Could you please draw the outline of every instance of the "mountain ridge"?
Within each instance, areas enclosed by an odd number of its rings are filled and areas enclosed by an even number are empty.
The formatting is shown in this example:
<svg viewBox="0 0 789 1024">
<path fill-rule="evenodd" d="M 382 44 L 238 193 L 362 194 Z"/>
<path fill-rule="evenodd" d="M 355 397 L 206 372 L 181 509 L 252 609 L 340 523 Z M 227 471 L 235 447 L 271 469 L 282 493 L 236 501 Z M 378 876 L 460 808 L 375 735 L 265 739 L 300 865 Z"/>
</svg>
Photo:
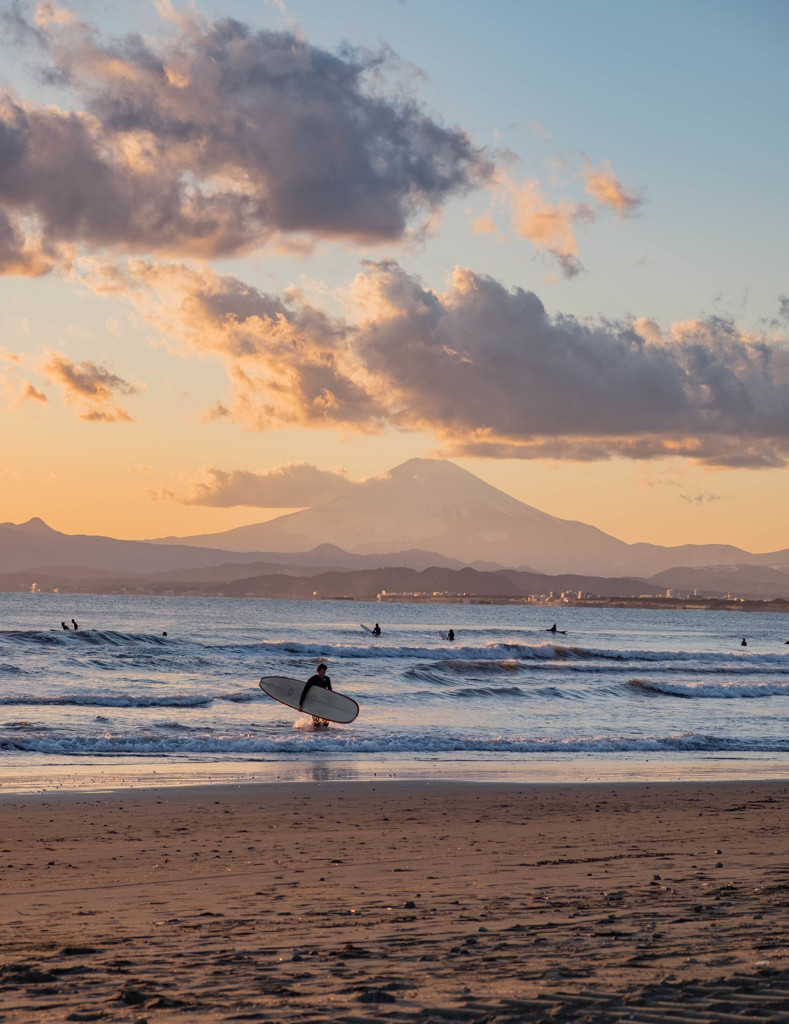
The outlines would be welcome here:
<svg viewBox="0 0 789 1024">
<path fill-rule="evenodd" d="M 754 555 L 732 545 L 697 545 L 663 546 L 640 542 L 630 545 L 578 520 L 559 519 L 515 499 L 448 461 L 413 459 L 331 501 L 262 523 L 214 534 L 135 541 L 91 535 L 58 533 L 37 516 L 22 524 L 0 523 L 0 573 L 23 571 L 54 572 L 65 567 L 133 573 L 201 571 L 219 581 L 221 565 L 265 564 L 266 570 L 290 563 L 290 573 L 305 575 L 305 570 L 360 569 L 384 566 L 423 569 L 434 567 L 488 571 L 507 569 L 539 573 L 648 580 L 657 574 L 684 569 L 709 570 L 719 583 L 724 577 L 710 566 L 761 566 L 780 574 L 771 581 L 782 589 L 782 575 L 789 571 L 789 550 Z M 765 577 L 752 585 L 770 588 L 771 578 Z M 241 549 L 221 545 L 246 545 Z"/>
</svg>

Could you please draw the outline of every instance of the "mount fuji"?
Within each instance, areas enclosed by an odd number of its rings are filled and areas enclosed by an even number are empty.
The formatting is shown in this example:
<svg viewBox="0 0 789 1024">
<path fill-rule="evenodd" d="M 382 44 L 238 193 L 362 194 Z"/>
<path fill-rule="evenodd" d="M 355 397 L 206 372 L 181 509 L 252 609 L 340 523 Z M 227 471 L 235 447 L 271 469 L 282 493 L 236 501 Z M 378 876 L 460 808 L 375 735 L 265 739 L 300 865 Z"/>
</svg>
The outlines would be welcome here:
<svg viewBox="0 0 789 1024">
<path fill-rule="evenodd" d="M 581 522 L 557 518 L 517 500 L 449 461 L 414 458 L 330 501 L 262 523 L 213 534 L 178 538 L 161 538 L 154 543 L 180 544 L 239 552 L 264 551 L 305 552 L 327 542 L 353 554 L 395 553 L 418 549 L 436 552 L 470 566 L 480 562 L 547 573 L 582 573 L 609 576 L 629 575 L 646 576 L 677 566 L 697 566 L 747 564 L 768 565 L 785 570 L 789 565 L 789 550 L 756 556 L 730 545 L 692 545 L 665 547 L 645 543 L 629 544 Z"/>
</svg>

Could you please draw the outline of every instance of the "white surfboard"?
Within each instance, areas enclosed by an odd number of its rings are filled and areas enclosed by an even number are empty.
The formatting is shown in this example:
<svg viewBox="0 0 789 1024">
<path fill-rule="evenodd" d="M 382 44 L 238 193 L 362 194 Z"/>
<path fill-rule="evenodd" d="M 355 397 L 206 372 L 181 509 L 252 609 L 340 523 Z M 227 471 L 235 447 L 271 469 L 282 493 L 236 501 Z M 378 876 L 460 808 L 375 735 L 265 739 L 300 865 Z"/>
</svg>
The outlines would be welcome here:
<svg viewBox="0 0 789 1024">
<path fill-rule="evenodd" d="M 445 641 L 447 640 L 447 635 L 445 632 L 439 631 L 438 630 L 438 634 L 441 639 Z"/>
<path fill-rule="evenodd" d="M 310 687 L 304 699 L 303 706 L 298 705 L 305 686 L 305 681 L 281 676 L 268 676 L 261 678 L 259 685 L 264 693 L 287 706 L 333 722 L 346 724 L 355 720 L 359 712 L 359 706 L 355 700 L 343 694 L 314 685 Z"/>
<path fill-rule="evenodd" d="M 359 624 L 362 630 L 371 635 L 376 636 L 381 635 L 375 633 L 373 629 L 369 627 L 364 624 Z"/>
</svg>

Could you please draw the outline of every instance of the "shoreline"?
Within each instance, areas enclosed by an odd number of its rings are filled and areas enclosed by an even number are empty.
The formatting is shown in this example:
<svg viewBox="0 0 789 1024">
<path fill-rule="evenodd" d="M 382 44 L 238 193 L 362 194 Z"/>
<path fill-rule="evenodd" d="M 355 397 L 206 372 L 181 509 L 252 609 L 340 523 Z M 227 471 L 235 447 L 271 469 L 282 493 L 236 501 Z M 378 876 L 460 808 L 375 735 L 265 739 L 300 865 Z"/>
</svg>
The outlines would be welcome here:
<svg viewBox="0 0 789 1024">
<path fill-rule="evenodd" d="M 384 782 L 388 780 L 530 785 L 553 784 L 740 782 L 767 780 L 778 783 L 789 779 L 789 755 L 778 759 L 774 753 L 747 756 L 714 754 L 684 758 L 669 753 L 661 757 L 652 753 L 648 759 L 640 755 L 612 757 L 569 755 L 507 759 L 494 755 L 486 757 L 436 757 L 390 756 L 385 759 L 318 756 L 273 761 L 211 761 L 188 762 L 171 760 L 107 758 L 86 763 L 28 761 L 14 765 L 0 759 L 0 796 L 29 793 L 69 791 L 86 792 L 162 787 L 337 782 Z"/>
<path fill-rule="evenodd" d="M 461 1020 L 519 1024 L 550 1019 L 653 1022 L 686 1008 L 688 1020 L 713 1023 L 724 1013 L 762 1022 L 782 1019 L 789 996 L 789 942 L 784 927 L 789 878 L 786 782 L 518 783 L 388 780 L 291 782 L 3 795 L 1 889 L 6 923 L 0 979 L 5 1024 L 82 1020 L 171 1022 L 228 1020 L 357 1022 Z"/>
</svg>

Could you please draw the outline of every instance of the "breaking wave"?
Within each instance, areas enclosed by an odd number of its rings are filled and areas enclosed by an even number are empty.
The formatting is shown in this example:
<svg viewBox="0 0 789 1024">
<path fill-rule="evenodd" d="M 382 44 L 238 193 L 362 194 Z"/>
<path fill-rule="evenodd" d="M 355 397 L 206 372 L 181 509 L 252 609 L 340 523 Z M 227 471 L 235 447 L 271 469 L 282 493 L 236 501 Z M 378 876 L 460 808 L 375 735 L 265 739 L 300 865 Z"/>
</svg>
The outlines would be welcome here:
<svg viewBox="0 0 789 1024">
<path fill-rule="evenodd" d="M 17 723 L 17 728 L 0 730 L 0 750 L 24 751 L 50 755 L 153 756 L 227 757 L 244 760 L 262 757 L 319 752 L 350 755 L 395 753 L 412 755 L 469 752 L 512 754 L 580 754 L 724 752 L 789 752 L 789 737 L 768 736 L 747 740 L 740 737 L 708 735 L 692 732 L 670 735 L 642 736 L 581 736 L 567 737 L 483 736 L 451 731 L 424 733 L 408 731 L 393 733 L 361 731 L 346 727 L 318 734 L 297 728 L 285 730 L 276 735 L 222 734 L 207 730 L 180 730 L 175 724 L 134 733 L 108 732 L 91 734 L 29 728 L 28 723 Z"/>
<path fill-rule="evenodd" d="M 736 681 L 732 682 L 704 681 L 680 682 L 633 679 L 628 682 L 637 689 L 659 694 L 690 699 L 710 698 L 725 699 L 752 698 L 763 698 L 775 696 L 789 696 L 789 681 Z"/>
</svg>

